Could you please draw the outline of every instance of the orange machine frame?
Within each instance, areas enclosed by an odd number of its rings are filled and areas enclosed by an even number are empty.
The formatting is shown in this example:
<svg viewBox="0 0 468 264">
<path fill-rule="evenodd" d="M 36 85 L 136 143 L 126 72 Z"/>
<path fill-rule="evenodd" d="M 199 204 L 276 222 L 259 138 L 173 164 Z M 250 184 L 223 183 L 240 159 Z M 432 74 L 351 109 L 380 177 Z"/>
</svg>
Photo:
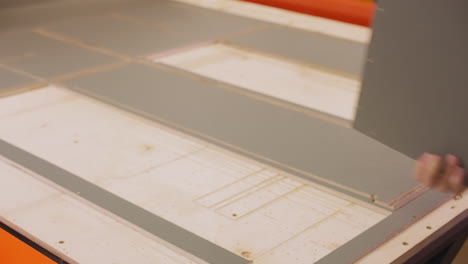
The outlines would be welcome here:
<svg viewBox="0 0 468 264">
<path fill-rule="evenodd" d="M 0 263 L 5 264 L 55 264 L 57 263 L 14 236 L 5 230 L 0 227 Z"/>
</svg>

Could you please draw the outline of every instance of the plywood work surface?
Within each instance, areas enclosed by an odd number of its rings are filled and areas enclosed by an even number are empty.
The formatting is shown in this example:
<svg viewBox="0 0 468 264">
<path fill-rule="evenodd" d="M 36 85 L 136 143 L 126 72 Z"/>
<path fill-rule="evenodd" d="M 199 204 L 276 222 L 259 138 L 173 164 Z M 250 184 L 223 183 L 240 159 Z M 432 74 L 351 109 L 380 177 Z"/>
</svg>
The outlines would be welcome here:
<svg viewBox="0 0 468 264">
<path fill-rule="evenodd" d="M 0 75 L 3 79 L 0 85 L 0 139 L 36 156 L 103 192 L 109 192 L 134 206 L 187 231 L 187 236 L 196 236 L 240 260 L 263 264 L 306 263 L 337 263 L 332 257 L 346 255 L 354 259 L 375 244 L 355 248 L 353 244 L 368 238 L 365 232 L 388 229 L 386 223 L 397 216 L 390 231 L 382 235 L 375 231 L 370 238 L 378 243 L 422 213 L 433 208 L 441 197 L 433 197 L 416 213 L 399 211 L 392 213 L 372 205 L 372 201 L 384 206 L 404 204 L 416 182 L 409 178 L 410 159 L 351 130 L 346 123 L 353 118 L 361 61 L 364 57 L 369 30 L 363 28 L 238 1 L 218 0 L 181 0 L 198 6 L 168 1 L 92 0 L 68 0 L 0 10 L 0 16 L 8 18 L 0 27 Z M 0 166 L 0 219 L 71 263 L 205 263 L 182 248 L 172 246 L 106 210 L 48 181 L 47 175 L 37 175 L 3 157 Z M 437 223 L 444 226 L 454 215 L 448 214 Z M 262 36 L 267 36 L 275 46 L 271 49 Z M 297 49 L 290 50 L 290 41 L 297 43 Z M 254 78 L 246 74 L 254 71 L 260 72 Z M 405 249 L 395 248 L 395 257 Z M 94 98 L 76 94 L 72 90 L 84 93 Z"/>
<path fill-rule="evenodd" d="M 71 263 L 150 263 L 187 264 L 194 263 L 178 253 L 120 223 L 111 217 L 52 187 L 41 181 L 39 176 L 34 176 L 11 165 L 4 160 L 0 160 L 0 219 L 11 227 L 36 241 L 42 246 Z M 5 248 L 1 245 L 0 257 Z M 14 263 L 27 263 L 25 262 L 10 262 Z M 27 262 L 31 263 L 42 263 L 40 262 Z"/>
<path fill-rule="evenodd" d="M 311 259 L 318 260 L 387 216 L 383 211 L 365 207 L 351 200 L 331 194 L 317 186 L 298 181 L 260 164 L 217 149 L 206 144 L 157 126 L 138 120 L 85 98 L 55 87 L 49 87 L 5 98 L 0 101 L 0 137 L 101 187 L 235 253 L 259 263 L 310 263 Z"/>
<path fill-rule="evenodd" d="M 83 97 L 55 87 L 47 87 L 0 100 L 0 137 L 28 150 L 168 219 L 172 219 L 182 226 L 224 246 L 238 254 L 253 259 L 255 263 L 308 263 L 312 260 L 318 260 L 364 230 L 385 217 L 385 213 L 367 208 L 339 196 L 332 195 L 319 187 L 290 179 L 273 170 L 209 146 L 199 141 L 101 105 Z M 120 242 L 125 248 L 127 243 L 156 245 L 139 252 L 142 264 L 164 259 L 165 263 L 192 263 L 189 259 L 157 243 L 83 203 L 42 183 L 36 177 L 4 163 L 0 166 L 3 184 L 0 217 L 36 238 L 60 255 L 81 263 L 87 263 L 85 259 L 94 260 L 101 254 L 88 255 L 87 240 L 102 241 L 99 252 L 112 252 L 118 263 L 128 263 L 128 253 L 134 260 L 133 250 L 117 250 Z M 376 250 L 360 262 L 367 263 L 384 259 L 388 263 L 421 241 L 467 208 L 466 198 L 448 203 Z M 91 129 L 87 124 L 97 124 Z M 109 236 L 109 232 L 120 235 Z M 113 240 L 110 244 L 103 242 Z"/>
</svg>

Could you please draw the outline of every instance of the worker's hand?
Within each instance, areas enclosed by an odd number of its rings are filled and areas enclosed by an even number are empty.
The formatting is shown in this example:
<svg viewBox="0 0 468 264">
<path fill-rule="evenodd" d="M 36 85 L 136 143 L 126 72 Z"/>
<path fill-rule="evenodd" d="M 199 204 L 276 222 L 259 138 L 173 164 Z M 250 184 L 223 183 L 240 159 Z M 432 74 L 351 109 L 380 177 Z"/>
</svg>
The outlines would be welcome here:
<svg viewBox="0 0 468 264">
<path fill-rule="evenodd" d="M 467 187 L 464 185 L 466 174 L 465 169 L 461 166 L 459 158 L 453 155 L 447 155 L 444 157 L 428 153 L 424 153 L 417 161 L 414 171 L 415 178 L 426 186 L 437 189 L 442 192 L 449 191 L 459 195 Z"/>
</svg>

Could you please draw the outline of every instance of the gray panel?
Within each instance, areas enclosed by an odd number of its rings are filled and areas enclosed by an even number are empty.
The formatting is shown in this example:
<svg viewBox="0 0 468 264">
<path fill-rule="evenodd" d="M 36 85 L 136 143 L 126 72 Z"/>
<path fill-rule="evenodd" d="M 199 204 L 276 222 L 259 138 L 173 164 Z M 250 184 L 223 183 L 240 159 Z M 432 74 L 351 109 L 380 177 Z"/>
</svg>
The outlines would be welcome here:
<svg viewBox="0 0 468 264">
<path fill-rule="evenodd" d="M 187 17 L 177 17 L 177 20 L 170 21 L 160 24 L 163 26 L 171 30 L 177 31 L 185 35 L 189 35 L 194 37 L 203 38 L 209 40 L 216 40 L 221 37 L 255 28 L 266 24 L 260 22 L 227 14 L 217 13 L 203 13 L 199 12 L 199 15 Z"/>
<path fill-rule="evenodd" d="M 151 3 L 144 6 L 134 6 L 118 11 L 118 15 L 119 14 L 150 23 L 151 24 L 158 24 L 162 23 L 166 21 L 171 21 L 181 17 L 193 16 L 193 10 L 187 8 L 181 3 L 174 1 L 152 1 Z"/>
<path fill-rule="evenodd" d="M 76 194 L 94 204 L 112 213 L 179 248 L 188 252 L 201 259 L 211 263 L 236 264 L 248 264 L 249 261 L 180 227 L 137 206 L 77 176 L 54 165 L 10 144 L 0 139 L 0 154 L 14 162 L 44 177 L 58 185 Z"/>
<path fill-rule="evenodd" d="M 226 13 L 197 7 L 189 5 L 179 4 L 174 3 L 173 5 L 167 5 L 163 7 L 134 9 L 123 12 L 124 14 L 147 22 L 156 24 L 164 28 L 196 39 L 215 40 L 219 37 L 246 30 L 256 26 L 265 25 L 259 21 Z"/>
<path fill-rule="evenodd" d="M 351 129 L 323 121 L 304 114 L 246 96 L 217 86 L 212 83 L 202 81 L 172 72 L 166 71 L 149 66 L 134 64 L 64 82 L 67 86 L 89 93 L 149 115 L 153 118 L 160 118 L 183 127 L 267 158 L 288 165 L 280 168 L 287 170 L 290 166 L 363 192 L 377 195 L 380 201 L 388 202 L 417 185 L 410 177 L 413 160 Z M 303 177 L 310 178 L 306 173 Z"/>
<path fill-rule="evenodd" d="M 86 19 L 72 19 L 58 23 L 48 27 L 51 31 L 78 39 L 87 43 L 99 46 L 130 55 L 144 55 L 177 48 L 195 43 L 201 39 L 183 35 L 177 33 L 159 29 L 151 25 L 144 25 L 130 22 L 110 16 L 100 16 L 96 17 L 90 17 Z"/>
<path fill-rule="evenodd" d="M 48 49 L 49 45 L 53 49 L 57 45 L 57 41 L 42 37 L 32 32 L 28 31 L 14 31 L 16 32 L 11 32 L 0 34 L 0 60 L 11 59 L 11 58 L 26 55 L 31 55 L 38 52 L 42 49 Z"/>
<path fill-rule="evenodd" d="M 119 13 L 144 22 L 157 25 L 162 28 L 201 40 L 214 40 L 219 37 L 238 32 L 257 26 L 264 25 L 260 21 L 233 15 L 226 13 L 174 2 L 163 4 L 165 2 L 155 2 L 154 6 L 146 6 L 142 8 L 130 8 Z"/>
<path fill-rule="evenodd" d="M 11 8 L 15 8 L 22 7 L 30 5 L 37 4 L 37 2 L 45 3 L 49 2 L 60 1 L 64 1 L 62 0 L 0 0 L 0 9 Z"/>
<path fill-rule="evenodd" d="M 375 22 L 375 29 L 368 57 L 374 62 L 367 64 L 357 116 L 355 128 L 409 156 L 415 158 L 425 151 L 442 154 L 452 153 L 461 157 L 468 163 L 468 124 L 467 120 L 468 108 L 467 98 L 468 94 L 468 26 L 468 1 L 462 0 L 445 1 L 431 0 L 390 0 L 381 2 L 382 11 L 378 13 Z"/>
<path fill-rule="evenodd" d="M 2 92 L 2 90 L 7 90 L 8 88 L 12 88 L 28 84 L 34 83 L 36 81 L 35 80 L 29 77 L 7 70 L 0 68 L 0 92 Z"/>
<path fill-rule="evenodd" d="M 88 50 L 60 41 L 41 36 L 36 33 L 25 31 L 0 35 L 0 41 L 1 45 L 0 54 L 0 58 L 10 58 L 18 56 L 25 56 L 11 60 L 7 60 L 4 64 L 43 78 L 48 78 L 78 71 L 93 67 L 116 62 L 115 58 Z"/>
<path fill-rule="evenodd" d="M 364 44 L 336 38 L 328 36 L 323 34 L 310 32 L 285 27 L 275 26 L 273 28 L 241 36 L 227 41 L 232 44 L 293 59 L 321 67 L 344 74 L 354 76 L 360 78 L 365 56 L 367 46 Z"/>
<path fill-rule="evenodd" d="M 68 46 L 59 52 L 41 53 L 31 57 L 6 63 L 8 65 L 40 77 L 46 78 L 50 78 L 95 67 L 116 62 L 117 60 L 111 57 L 80 48 Z"/>
<path fill-rule="evenodd" d="M 98 14 L 100 15 L 109 14 L 130 8 L 152 5 L 156 2 L 161 3 L 167 3 L 172 1 L 166 0 L 137 0 L 73 0 L 51 0 L 49 1 L 33 1 L 29 4 L 21 6 L 17 8 L 0 8 L 0 33 L 10 31 L 42 26 L 47 24 L 74 18 L 86 19 L 91 16 Z"/>
<path fill-rule="evenodd" d="M 327 264 L 352 263 L 372 250 L 377 246 L 381 244 L 387 239 L 403 230 L 407 225 L 416 221 L 431 211 L 439 204 L 449 198 L 448 194 L 440 193 L 436 191 L 430 191 L 401 209 L 394 212 L 388 217 L 337 249 L 316 263 L 317 264 Z"/>
</svg>

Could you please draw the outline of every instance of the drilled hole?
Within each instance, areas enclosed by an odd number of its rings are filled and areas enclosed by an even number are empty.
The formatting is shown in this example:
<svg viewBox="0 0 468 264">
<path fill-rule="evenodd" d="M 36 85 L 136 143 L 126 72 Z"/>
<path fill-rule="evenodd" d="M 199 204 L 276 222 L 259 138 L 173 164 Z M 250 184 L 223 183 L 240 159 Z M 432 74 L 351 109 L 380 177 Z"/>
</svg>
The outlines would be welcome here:
<svg viewBox="0 0 468 264">
<path fill-rule="evenodd" d="M 406 246 L 409 244 L 406 242 L 401 243 Z"/>
<path fill-rule="evenodd" d="M 57 243 L 61 244 L 64 244 L 64 241 L 60 241 Z"/>
<path fill-rule="evenodd" d="M 233 213 L 235 214 L 232 214 L 233 217 L 237 217 L 237 214 Z"/>
<path fill-rule="evenodd" d="M 455 209 L 455 206 L 452 206 L 449 208 L 454 209 Z"/>
<path fill-rule="evenodd" d="M 426 229 L 430 229 L 429 230 L 433 228 L 430 226 L 426 226 Z"/>
</svg>

